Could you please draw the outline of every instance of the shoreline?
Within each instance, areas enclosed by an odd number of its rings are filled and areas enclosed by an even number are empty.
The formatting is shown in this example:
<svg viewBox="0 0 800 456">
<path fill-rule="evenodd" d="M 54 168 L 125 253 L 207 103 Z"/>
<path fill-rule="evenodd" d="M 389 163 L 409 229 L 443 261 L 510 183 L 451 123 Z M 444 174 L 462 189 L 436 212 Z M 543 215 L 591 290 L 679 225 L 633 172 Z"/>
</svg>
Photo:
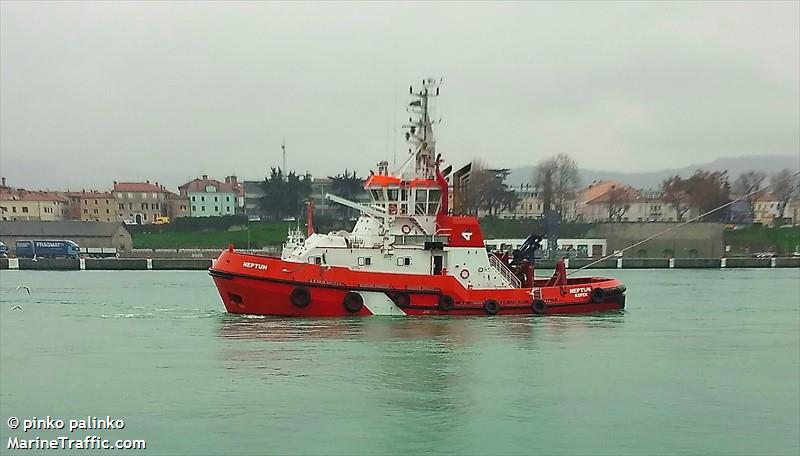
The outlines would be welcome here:
<svg viewBox="0 0 800 456">
<path fill-rule="evenodd" d="M 80 259 L 46 258 L 35 260 L 27 258 L 0 258 L 0 270 L 59 270 L 63 271 L 96 270 L 206 270 L 211 267 L 212 259 L 208 258 L 84 258 Z M 732 257 L 728 258 L 609 258 L 585 269 L 732 269 L 755 268 L 769 269 L 774 268 L 800 268 L 800 257 L 751 258 L 745 257 Z M 578 269 L 594 261 L 593 259 L 566 259 L 567 269 Z M 538 260 L 535 266 L 537 270 L 551 270 L 555 268 L 555 260 Z"/>
</svg>

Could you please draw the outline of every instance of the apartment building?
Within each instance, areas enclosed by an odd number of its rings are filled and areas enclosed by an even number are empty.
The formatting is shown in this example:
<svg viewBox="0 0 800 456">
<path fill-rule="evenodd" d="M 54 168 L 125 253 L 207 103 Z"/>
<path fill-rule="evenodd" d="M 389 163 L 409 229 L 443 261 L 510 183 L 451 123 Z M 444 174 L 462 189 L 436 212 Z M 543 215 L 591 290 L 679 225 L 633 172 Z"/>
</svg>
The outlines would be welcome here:
<svg viewBox="0 0 800 456">
<path fill-rule="evenodd" d="M 148 182 L 114 182 L 113 195 L 116 207 L 117 220 L 127 223 L 138 224 L 149 224 L 154 222 L 158 217 L 167 215 L 167 199 L 170 192 L 158 184 Z"/>
</svg>

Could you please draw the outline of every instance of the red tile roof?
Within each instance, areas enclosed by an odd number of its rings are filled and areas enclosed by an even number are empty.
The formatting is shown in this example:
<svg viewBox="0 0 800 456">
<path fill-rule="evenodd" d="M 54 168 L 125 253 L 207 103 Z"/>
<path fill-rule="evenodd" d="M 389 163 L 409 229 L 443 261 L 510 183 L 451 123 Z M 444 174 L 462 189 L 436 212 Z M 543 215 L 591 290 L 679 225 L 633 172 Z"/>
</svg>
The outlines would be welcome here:
<svg viewBox="0 0 800 456">
<path fill-rule="evenodd" d="M 232 183 L 222 182 L 212 179 L 201 179 L 197 178 L 179 187 L 182 192 L 205 192 L 207 187 L 211 186 L 215 188 L 217 192 L 227 192 L 238 193 L 240 184 L 231 182 Z"/>
<path fill-rule="evenodd" d="M 616 181 L 600 181 L 592 184 L 581 190 L 580 195 L 582 200 L 587 203 L 607 193 L 613 187 L 624 187 L 624 184 Z"/>
<path fill-rule="evenodd" d="M 64 195 L 56 192 L 33 191 L 20 190 L 16 191 L 6 191 L 0 192 L 0 199 L 5 200 L 32 201 L 48 201 L 69 203 L 69 200 Z"/>
<path fill-rule="evenodd" d="M 166 189 L 163 188 L 151 183 L 145 182 L 114 182 L 114 191 L 125 192 L 166 192 Z"/>
<path fill-rule="evenodd" d="M 109 192 L 87 191 L 82 191 L 80 192 L 68 192 L 65 194 L 69 197 L 93 198 L 97 199 L 98 198 L 113 198 L 113 195 Z"/>
<path fill-rule="evenodd" d="M 627 198 L 631 202 L 635 200 L 640 196 L 639 192 L 632 188 L 627 186 L 623 186 L 619 187 L 612 185 L 607 188 L 605 192 L 598 196 L 590 200 L 586 200 L 586 204 L 608 203 L 611 198 L 612 191 L 618 192 L 618 196 Z"/>
<path fill-rule="evenodd" d="M 781 200 L 781 199 L 778 195 L 771 193 L 762 193 L 755 198 L 755 201 L 762 202 L 777 202 Z"/>
</svg>

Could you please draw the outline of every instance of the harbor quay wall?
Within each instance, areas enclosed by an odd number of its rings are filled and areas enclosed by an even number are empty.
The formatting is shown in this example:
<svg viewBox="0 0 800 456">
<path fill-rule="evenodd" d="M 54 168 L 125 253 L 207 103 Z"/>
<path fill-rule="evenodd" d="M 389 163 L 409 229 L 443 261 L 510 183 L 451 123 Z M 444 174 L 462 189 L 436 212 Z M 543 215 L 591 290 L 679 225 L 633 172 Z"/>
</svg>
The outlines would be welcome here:
<svg viewBox="0 0 800 456">
<path fill-rule="evenodd" d="M 18 269 L 23 270 L 50 270 L 55 271 L 76 270 L 206 270 L 211 267 L 212 260 L 203 258 L 155 258 L 151 259 L 119 258 L 105 258 L 99 259 L 95 258 L 77 259 L 55 258 L 41 258 L 36 260 L 25 258 L 2 258 L 0 262 L 0 270 Z"/>
<path fill-rule="evenodd" d="M 676 227 L 678 223 L 655 222 L 653 223 L 599 223 L 592 226 L 586 234 L 587 237 L 606 239 L 608 253 L 626 249 L 623 253 L 624 258 L 720 258 L 725 254 L 723 243 L 723 225 L 719 223 L 695 223 L 683 226 L 673 231 L 667 231 Z M 654 236 L 658 236 L 633 248 L 628 248 L 636 243 Z"/>
<path fill-rule="evenodd" d="M 27 258 L 0 258 L 0 270 L 51 270 L 55 271 L 84 270 L 205 270 L 211 267 L 212 259 L 204 258 L 98 258 L 75 259 L 57 258 L 42 258 L 35 260 Z M 585 267 L 589 269 L 727 269 L 750 268 L 800 268 L 800 257 L 757 258 L 734 257 L 730 258 L 676 258 L 672 259 L 660 258 L 608 258 L 592 265 L 592 259 L 566 259 L 567 268 L 572 270 Z M 537 260 L 535 267 L 538 271 L 553 270 L 556 265 L 556 260 Z"/>
</svg>

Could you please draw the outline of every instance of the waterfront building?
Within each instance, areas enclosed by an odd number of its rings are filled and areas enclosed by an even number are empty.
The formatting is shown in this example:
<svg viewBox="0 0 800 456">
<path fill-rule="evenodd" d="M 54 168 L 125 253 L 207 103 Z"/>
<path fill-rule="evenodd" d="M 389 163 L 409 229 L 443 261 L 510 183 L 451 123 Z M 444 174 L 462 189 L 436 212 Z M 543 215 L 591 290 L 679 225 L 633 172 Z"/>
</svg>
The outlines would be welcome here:
<svg viewBox="0 0 800 456">
<path fill-rule="evenodd" d="M 208 175 L 203 175 L 202 178 L 195 179 L 179 187 L 180 195 L 188 198 L 189 217 L 203 217 L 233 215 L 237 214 L 240 198 L 244 204 L 245 195 L 235 176 L 229 176 L 222 182 L 208 178 Z"/>
<path fill-rule="evenodd" d="M 90 221 L 114 222 L 117 221 L 117 213 L 115 199 L 111 192 L 86 191 L 84 190 L 80 192 L 67 192 L 66 195 L 69 201 L 69 218 L 73 220 Z"/>
<path fill-rule="evenodd" d="M 756 199 L 753 209 L 753 222 L 771 226 L 789 224 L 796 225 L 800 224 L 800 198 L 792 198 L 786 204 L 781 215 L 781 206 L 782 202 L 780 197 L 772 193 L 764 193 Z"/>
<path fill-rule="evenodd" d="M 147 182 L 114 182 L 114 187 L 112 192 L 116 206 L 117 220 L 131 224 L 151 224 L 159 217 L 167 215 L 167 198 L 170 192 L 157 183 Z"/>
<path fill-rule="evenodd" d="M 795 226 L 800 225 L 800 197 L 796 197 L 790 200 L 785 213 L 784 212 L 784 217 L 791 217 L 791 224 Z"/>
<path fill-rule="evenodd" d="M 636 222 L 671 222 L 678 221 L 678 216 L 677 211 L 672 205 L 665 202 L 663 198 L 663 193 L 659 191 L 647 190 L 649 191 L 637 191 L 635 197 L 631 200 L 629 208 L 625 215 L 629 221 Z M 691 210 L 684 215 L 684 220 L 694 215 Z"/>
<path fill-rule="evenodd" d="M 121 222 L 99 222 L 66 220 L 64 221 L 0 221 L 0 240 L 4 243 L 13 251 L 17 240 L 71 240 L 75 242 L 82 248 L 115 248 L 120 252 L 132 251 L 132 238 Z"/>
<path fill-rule="evenodd" d="M 579 193 L 577 209 L 583 221 L 592 223 L 603 222 L 674 222 L 679 220 L 676 208 L 663 200 L 663 192 L 652 190 L 639 190 L 615 181 L 602 181 L 591 184 Z M 683 215 L 685 220 L 693 215 L 693 211 Z"/>
<path fill-rule="evenodd" d="M 516 206 L 509 208 L 502 208 L 496 212 L 496 217 L 503 219 L 539 219 L 543 214 L 543 202 L 539 194 L 538 188 L 529 184 L 521 184 L 513 189 L 518 199 Z M 481 210 L 478 215 L 483 216 L 488 215 L 487 211 Z"/>
<path fill-rule="evenodd" d="M 315 214 L 324 215 L 329 212 L 332 208 L 325 196 L 325 194 L 332 191 L 331 185 L 332 179 L 325 177 L 323 178 L 313 178 L 311 185 L 311 194 L 310 196 L 314 204 Z"/>
<path fill-rule="evenodd" d="M 263 181 L 244 181 L 242 184 L 244 195 L 244 203 L 243 208 L 246 215 L 253 220 L 257 220 L 265 217 L 266 215 L 261 208 L 261 199 L 265 194 L 262 187 Z"/>
<path fill-rule="evenodd" d="M 171 221 L 177 218 L 186 217 L 190 216 L 188 197 L 169 192 L 167 195 L 167 214 Z"/>
<path fill-rule="evenodd" d="M 57 221 L 69 218 L 69 200 L 65 195 L 58 192 L 40 191 L 30 191 L 5 187 L 0 193 L 0 219 L 8 221 Z"/>
</svg>

